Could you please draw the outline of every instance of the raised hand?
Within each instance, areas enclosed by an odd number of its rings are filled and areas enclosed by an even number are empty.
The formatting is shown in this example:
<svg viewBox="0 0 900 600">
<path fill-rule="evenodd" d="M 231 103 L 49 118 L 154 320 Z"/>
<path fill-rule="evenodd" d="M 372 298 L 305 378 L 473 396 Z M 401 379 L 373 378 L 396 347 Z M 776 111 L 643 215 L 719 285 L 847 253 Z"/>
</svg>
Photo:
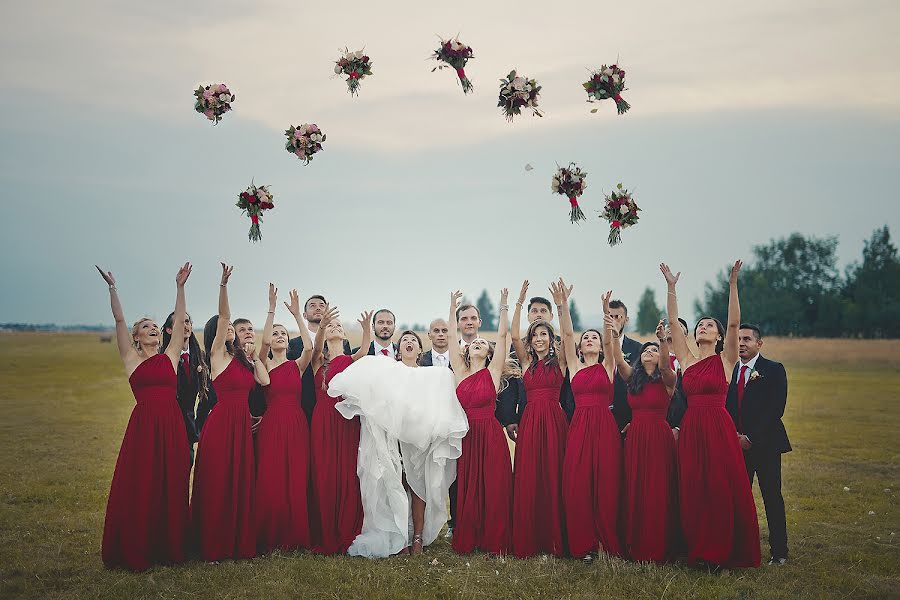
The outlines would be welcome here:
<svg viewBox="0 0 900 600">
<path fill-rule="evenodd" d="M 608 331 L 610 331 L 611 335 L 615 338 L 620 338 L 620 333 L 618 329 L 618 326 L 614 318 L 607 313 L 604 318 L 605 326 Z"/>
<path fill-rule="evenodd" d="M 660 263 L 660 269 L 665 278 L 667 283 L 669 287 L 675 287 L 680 277 L 681 272 L 673 274 L 670 268 L 664 263 Z"/>
<path fill-rule="evenodd" d="M 529 281 L 525 280 L 522 285 L 517 302 L 519 304 L 524 304 L 527 296 L 527 292 L 529 287 Z"/>
<path fill-rule="evenodd" d="M 374 312 L 375 311 L 365 311 L 361 313 L 360 317 L 357 321 L 364 332 L 371 322 Z"/>
<path fill-rule="evenodd" d="M 298 290 L 294 289 L 289 292 L 290 303 L 284 301 L 284 304 L 291 314 L 296 318 L 300 315 L 300 306 Z"/>
<path fill-rule="evenodd" d="M 561 306 L 565 302 L 563 286 L 560 282 L 551 282 L 549 289 L 550 290 L 553 301 L 556 306 Z"/>
<path fill-rule="evenodd" d="M 116 287 L 116 282 L 111 272 L 104 272 L 99 266 L 95 265 L 95 266 L 103 278 L 110 287 Z"/>
<path fill-rule="evenodd" d="M 179 270 L 176 276 L 176 283 L 178 287 L 183 287 L 188 279 L 192 271 L 192 265 L 187 261 Z"/>
<path fill-rule="evenodd" d="M 451 296 L 450 300 L 452 309 L 455 312 L 459 305 L 459 301 L 460 301 L 462 297 L 462 292 L 458 291 L 451 292 Z"/>
<path fill-rule="evenodd" d="M 508 306 L 508 289 L 506 288 L 502 288 L 500 292 L 500 305 L 503 306 L 505 305 Z"/>
<path fill-rule="evenodd" d="M 252 342 L 248 342 L 243 345 L 243 350 L 248 359 L 253 360 L 255 349 L 255 344 Z"/>
<path fill-rule="evenodd" d="M 340 315 L 339 310 L 336 306 L 332 307 L 326 304 L 325 310 L 323 314 L 322 319 L 320 323 L 320 328 L 326 326 L 332 322 L 338 319 Z"/>
<path fill-rule="evenodd" d="M 226 286 L 231 275 L 233 270 L 233 266 L 229 266 L 225 263 L 221 261 L 222 270 L 222 274 L 220 284 L 222 286 Z"/>
<path fill-rule="evenodd" d="M 660 342 L 664 341 L 667 337 L 667 329 L 664 320 L 660 320 L 656 328 L 655 334 L 657 338 Z"/>
<path fill-rule="evenodd" d="M 278 291 L 274 284 L 270 282 L 268 289 L 268 304 L 270 312 L 274 312 L 277 302 L 277 295 Z"/>
<path fill-rule="evenodd" d="M 737 260 L 732 267 L 730 273 L 730 277 L 729 281 L 730 285 L 736 285 L 738 280 L 738 274 L 742 266 L 742 260 Z"/>
<path fill-rule="evenodd" d="M 601 296 L 604 315 L 609 315 L 610 306 L 609 305 L 612 294 L 612 290 L 609 290 Z"/>
</svg>

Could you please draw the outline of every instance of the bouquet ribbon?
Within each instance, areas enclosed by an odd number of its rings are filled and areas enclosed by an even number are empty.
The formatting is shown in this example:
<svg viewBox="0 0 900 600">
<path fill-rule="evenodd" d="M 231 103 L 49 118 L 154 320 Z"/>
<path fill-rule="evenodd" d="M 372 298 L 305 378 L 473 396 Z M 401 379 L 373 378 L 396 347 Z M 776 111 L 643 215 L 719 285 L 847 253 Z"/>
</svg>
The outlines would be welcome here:
<svg viewBox="0 0 900 600">
<path fill-rule="evenodd" d="M 465 73 L 464 68 L 457 68 L 456 71 L 457 74 L 460 79 L 465 79 Z"/>
<path fill-rule="evenodd" d="M 578 206 L 577 197 L 573 196 L 569 198 L 569 200 L 570 204 L 573 208 Z"/>
<path fill-rule="evenodd" d="M 258 225 L 259 221 L 259 219 L 258 215 L 254 215 L 256 214 L 250 216 L 251 220 L 254 225 Z"/>
</svg>

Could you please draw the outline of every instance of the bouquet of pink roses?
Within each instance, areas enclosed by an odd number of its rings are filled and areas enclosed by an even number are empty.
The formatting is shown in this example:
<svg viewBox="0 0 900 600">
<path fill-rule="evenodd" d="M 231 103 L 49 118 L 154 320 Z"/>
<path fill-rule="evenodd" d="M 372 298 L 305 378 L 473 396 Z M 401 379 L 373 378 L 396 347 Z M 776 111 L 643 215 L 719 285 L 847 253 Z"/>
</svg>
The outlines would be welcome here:
<svg viewBox="0 0 900 600">
<path fill-rule="evenodd" d="M 347 80 L 348 90 L 352 95 L 357 95 L 360 82 L 363 78 L 372 74 L 370 58 L 360 50 L 351 52 L 345 47 L 342 57 L 337 61 L 334 70 L 335 74 L 339 75 L 343 74 L 348 76 Z"/>
<path fill-rule="evenodd" d="M 603 65 L 598 71 L 592 71 L 590 80 L 582 84 L 588 95 L 588 102 L 600 101 L 612 98 L 616 104 L 618 114 L 624 114 L 631 106 L 619 95 L 625 90 L 624 83 L 625 71 L 614 64 L 609 66 Z M 592 113 L 597 112 L 596 108 L 591 110 Z"/>
<path fill-rule="evenodd" d="M 638 213 L 641 209 L 637 206 L 630 193 L 619 183 L 613 191 L 606 198 L 605 207 L 600 217 L 610 222 L 610 231 L 608 241 L 611 247 L 621 243 L 621 230 L 637 223 L 639 219 Z"/>
<path fill-rule="evenodd" d="M 583 193 L 586 188 L 585 178 L 587 173 L 574 163 L 570 163 L 567 167 L 559 167 L 557 173 L 553 176 L 551 186 L 552 191 L 568 198 L 571 206 L 570 217 L 571 224 L 587 219 L 579 206 L 577 199 Z"/>
<path fill-rule="evenodd" d="M 262 219 L 263 212 L 274 208 L 273 197 L 267 186 L 256 186 L 252 184 L 247 190 L 239 194 L 239 200 L 236 206 L 244 211 L 250 218 L 252 223 L 249 232 L 249 240 L 255 242 L 260 241 L 262 237 L 259 225 Z"/>
<path fill-rule="evenodd" d="M 225 113 L 231 110 L 230 103 L 235 100 L 235 96 L 229 90 L 225 84 L 211 84 L 204 86 L 200 86 L 194 91 L 195 99 L 195 110 L 217 124 Z"/>
<path fill-rule="evenodd" d="M 516 71 L 512 70 L 505 79 L 501 79 L 500 90 L 498 104 L 507 120 L 512 122 L 514 116 L 521 114 L 522 108 L 530 108 L 535 116 L 542 117 L 541 113 L 538 109 L 538 97 L 541 88 L 534 79 L 528 79 L 517 75 Z"/>
<path fill-rule="evenodd" d="M 292 126 L 284 132 L 287 138 L 285 147 L 287 151 L 295 155 L 307 165 L 312 159 L 314 154 L 322 150 L 322 143 L 326 138 L 317 125 L 305 123 L 298 127 Z"/>
<path fill-rule="evenodd" d="M 441 45 L 432 55 L 433 59 L 443 63 L 432 69 L 432 71 L 449 67 L 455 69 L 465 95 L 474 89 L 470 80 L 466 77 L 464 69 L 469 59 L 473 58 L 473 52 L 471 48 L 459 42 L 458 38 L 451 40 L 441 40 Z"/>
</svg>

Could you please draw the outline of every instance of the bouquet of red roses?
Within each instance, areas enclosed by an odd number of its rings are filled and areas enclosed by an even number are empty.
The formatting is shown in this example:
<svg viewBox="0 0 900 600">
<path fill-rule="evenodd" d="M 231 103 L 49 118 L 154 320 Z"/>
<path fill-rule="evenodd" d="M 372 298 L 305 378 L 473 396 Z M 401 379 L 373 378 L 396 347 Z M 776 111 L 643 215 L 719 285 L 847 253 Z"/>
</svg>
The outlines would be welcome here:
<svg viewBox="0 0 900 600">
<path fill-rule="evenodd" d="M 532 109 L 534 116 L 543 117 L 537 107 L 539 93 L 541 88 L 534 79 L 528 79 L 517 75 L 516 71 L 512 70 L 506 78 L 501 80 L 498 104 L 508 121 L 512 122 L 514 116 L 520 115 L 523 107 Z"/>
<path fill-rule="evenodd" d="M 625 90 L 624 83 L 625 71 L 614 64 L 609 66 L 603 65 L 598 71 L 592 71 L 590 80 L 582 84 L 588 95 L 588 102 L 600 101 L 612 98 L 616 104 L 618 114 L 624 114 L 631 106 L 619 95 Z M 597 112 L 596 108 L 591 110 L 592 113 Z"/>
<path fill-rule="evenodd" d="M 348 76 L 347 80 L 348 90 L 352 95 L 357 95 L 360 82 L 363 78 L 372 74 L 370 58 L 360 50 L 352 52 L 345 48 L 342 56 L 336 63 L 334 70 L 335 74 L 339 75 L 343 74 Z"/>
<path fill-rule="evenodd" d="M 195 111 L 204 115 L 210 120 L 217 124 L 225 113 L 231 110 L 230 103 L 235 100 L 235 95 L 231 93 L 225 84 L 212 84 L 204 86 L 200 86 L 194 91 L 195 99 Z"/>
<path fill-rule="evenodd" d="M 259 225 L 262 219 L 263 212 L 274 208 L 273 197 L 267 186 L 256 186 L 252 184 L 247 190 L 239 194 L 239 200 L 236 206 L 244 211 L 250 218 L 252 222 L 249 232 L 249 237 L 250 241 L 256 242 L 262 239 Z"/>
<path fill-rule="evenodd" d="M 441 40 L 441 46 L 433 53 L 432 58 L 441 63 L 431 71 L 448 67 L 455 69 L 465 95 L 474 89 L 470 80 L 466 77 L 464 69 L 469 59 L 473 58 L 473 52 L 471 48 L 459 42 L 458 38 L 451 40 Z"/>
<path fill-rule="evenodd" d="M 552 191 L 568 198 L 571 206 L 570 217 L 571 224 L 587 219 L 579 206 L 577 199 L 583 193 L 586 188 L 585 178 L 587 173 L 574 163 L 570 163 L 567 167 L 559 167 L 557 173 L 553 176 L 551 186 Z"/>
<path fill-rule="evenodd" d="M 638 213 L 641 209 L 637 205 L 628 191 L 620 182 L 613 191 L 606 198 L 605 207 L 600 217 L 610 222 L 610 231 L 608 241 L 611 247 L 621 243 L 621 230 L 637 223 L 639 219 Z"/>
<path fill-rule="evenodd" d="M 287 151 L 295 155 L 307 165 L 312 159 L 314 154 L 322 150 L 322 143 L 326 138 L 317 125 L 305 123 L 298 127 L 292 126 L 285 132 L 287 139 L 285 147 Z"/>
</svg>

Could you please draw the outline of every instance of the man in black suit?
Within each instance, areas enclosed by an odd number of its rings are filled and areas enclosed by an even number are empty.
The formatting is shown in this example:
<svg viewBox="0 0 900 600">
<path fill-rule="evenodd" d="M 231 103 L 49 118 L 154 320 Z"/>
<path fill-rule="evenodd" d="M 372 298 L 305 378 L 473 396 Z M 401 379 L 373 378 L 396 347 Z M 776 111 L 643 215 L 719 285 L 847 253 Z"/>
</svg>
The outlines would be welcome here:
<svg viewBox="0 0 900 600">
<path fill-rule="evenodd" d="M 312 296 L 305 302 L 303 315 L 310 335 L 310 340 L 314 341 L 324 314 L 327 308 L 327 303 L 324 296 L 316 294 Z M 306 415 L 310 426 L 312 422 L 312 415 L 316 400 L 316 394 L 314 376 L 311 363 L 302 375 L 302 386 L 301 407 Z M 301 355 L 304 347 L 302 339 L 299 335 L 289 340 L 287 355 L 288 360 L 297 360 Z M 343 341 L 344 354 L 350 354 L 351 349 L 348 340 Z"/>
<path fill-rule="evenodd" d="M 631 363 L 638 358 L 642 344 L 624 335 L 624 330 L 629 319 L 626 306 L 621 300 L 615 299 L 609 302 L 609 313 L 615 322 L 619 332 L 619 341 L 625 361 Z M 620 430 L 624 431 L 631 420 L 632 412 L 627 400 L 627 385 L 617 371 L 614 378 L 614 394 L 612 410 Z"/>
<path fill-rule="evenodd" d="M 726 407 L 735 424 L 744 453 L 745 463 L 751 486 L 756 473 L 767 516 L 771 554 L 770 565 L 780 565 L 786 562 L 788 554 L 785 507 L 781 489 L 781 455 L 792 450 L 782 419 L 786 404 L 788 386 L 785 369 L 782 364 L 767 359 L 759 354 L 763 341 L 759 326 L 741 323 L 739 333 L 739 362 L 735 367 L 728 393 Z"/>
<path fill-rule="evenodd" d="M 680 423 L 687 408 L 687 403 L 682 384 L 682 369 L 674 354 L 670 350 L 669 357 L 670 363 L 677 376 L 675 389 L 671 399 L 667 415 L 667 420 L 671 428 L 678 430 L 680 429 Z M 684 335 L 687 337 L 689 332 L 687 322 L 683 319 L 679 317 L 678 321 Z M 671 323 L 666 328 L 667 340 L 670 349 L 673 348 L 671 332 Z"/>
<path fill-rule="evenodd" d="M 432 344 L 431 350 L 423 353 L 419 361 L 419 366 L 441 366 L 450 367 L 449 348 L 449 329 L 446 320 L 438 318 L 432 321 L 427 334 Z"/>
<path fill-rule="evenodd" d="M 367 355 L 373 355 L 380 354 L 388 357 L 392 359 L 396 359 L 398 348 L 397 344 L 390 342 L 395 330 L 395 317 L 393 312 L 388 309 L 384 308 L 379 310 L 372 316 L 372 322 L 374 338 L 369 347 Z M 355 354 L 359 349 L 358 347 L 351 351 Z"/>
<path fill-rule="evenodd" d="M 198 440 L 199 436 L 196 421 L 196 407 L 198 395 L 205 399 L 205 390 L 200 394 L 205 379 L 203 371 L 197 368 L 205 368 L 202 351 L 198 342 L 193 333 L 191 316 L 186 313 L 184 325 L 184 339 L 179 367 L 177 371 L 177 391 L 176 398 L 183 415 L 190 454 L 191 465 L 193 464 L 194 452 L 194 445 Z M 167 347 L 173 333 L 174 311 L 166 319 L 163 329 L 163 348 Z"/>
</svg>

